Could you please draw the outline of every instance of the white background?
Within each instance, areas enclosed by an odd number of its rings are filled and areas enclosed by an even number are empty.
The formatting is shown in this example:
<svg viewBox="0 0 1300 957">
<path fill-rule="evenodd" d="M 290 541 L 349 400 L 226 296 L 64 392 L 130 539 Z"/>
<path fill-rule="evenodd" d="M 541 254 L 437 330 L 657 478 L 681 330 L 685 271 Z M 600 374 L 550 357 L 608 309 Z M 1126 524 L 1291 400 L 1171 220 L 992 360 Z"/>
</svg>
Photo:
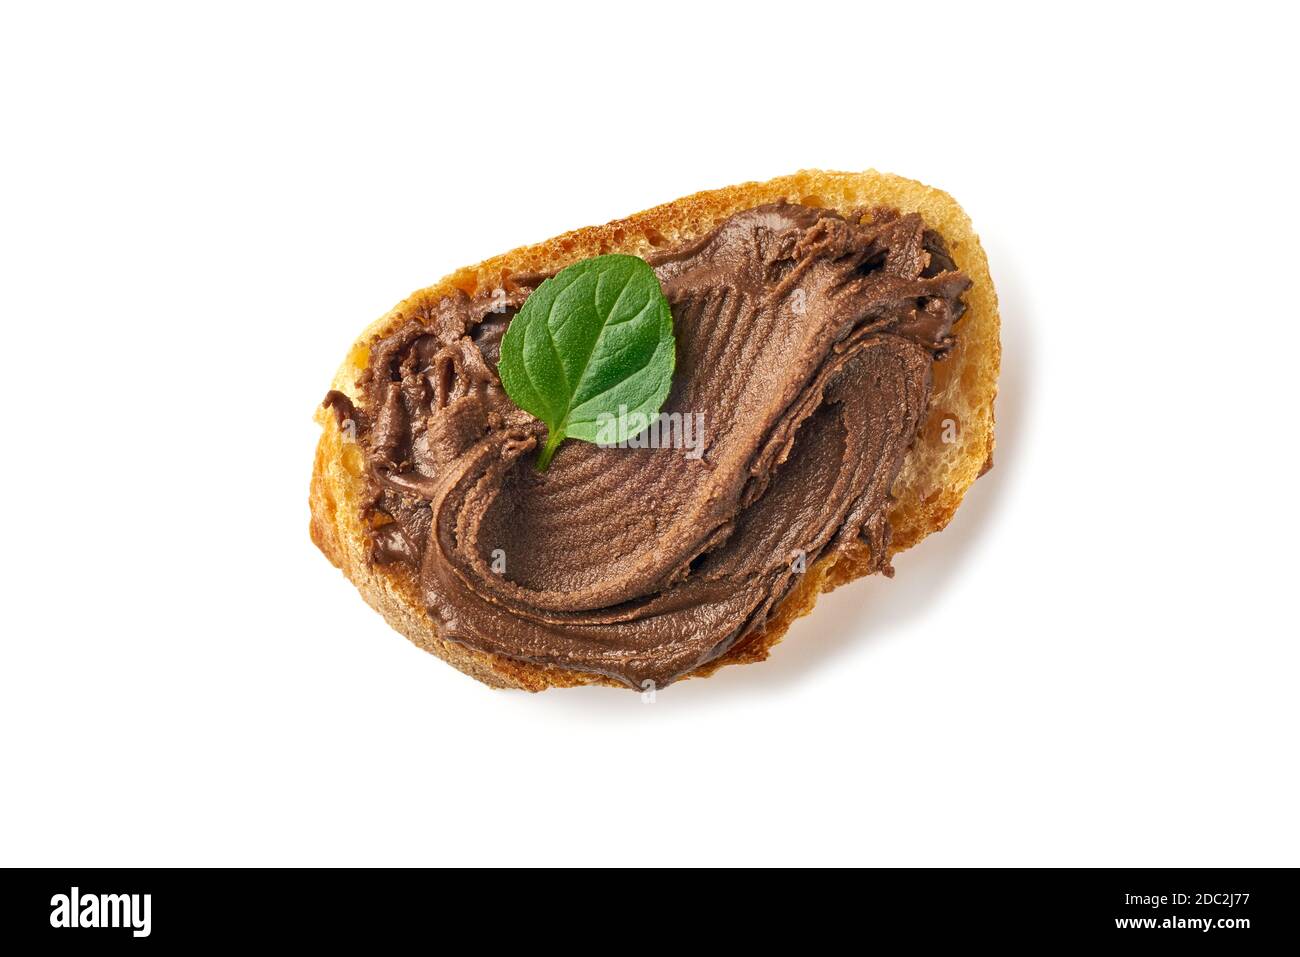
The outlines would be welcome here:
<svg viewBox="0 0 1300 957">
<path fill-rule="evenodd" d="M 0 669 L 0 863 L 40 865 L 758 863 L 1149 865 L 1300 865 L 1296 614 L 1296 23 L 1282 5 L 1007 7 L 790 3 L 722 8 L 699 2 L 563 9 L 559 4 L 300 5 L 6 5 L 0 26 L 4 403 L 3 656 Z M 652 706 L 618 689 L 494 693 L 394 634 L 308 541 L 306 492 L 317 429 L 310 416 L 354 335 L 409 292 L 491 254 L 700 190 L 807 168 L 892 170 L 948 189 L 981 232 L 1001 299 L 1005 353 L 996 469 L 979 481 L 949 529 L 897 560 L 897 579 L 862 581 L 826 597 L 765 663 L 670 687 Z"/>
</svg>

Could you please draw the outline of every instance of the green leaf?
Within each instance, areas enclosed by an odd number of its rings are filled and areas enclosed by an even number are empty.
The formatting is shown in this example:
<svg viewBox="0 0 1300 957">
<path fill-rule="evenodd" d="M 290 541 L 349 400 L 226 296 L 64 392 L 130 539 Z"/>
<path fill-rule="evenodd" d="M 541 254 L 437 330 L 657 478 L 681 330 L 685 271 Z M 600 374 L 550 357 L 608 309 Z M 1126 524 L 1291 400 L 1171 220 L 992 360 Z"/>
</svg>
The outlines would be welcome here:
<svg viewBox="0 0 1300 957">
<path fill-rule="evenodd" d="M 537 461 L 538 471 L 545 469 L 559 444 L 567 438 L 618 443 L 629 437 L 632 421 L 657 414 L 668 395 L 675 363 L 675 345 L 670 308 L 651 266 L 638 257 L 617 254 L 596 257 L 571 265 L 543 283 L 527 298 L 502 339 L 499 367 L 502 386 L 515 403 L 548 425 L 548 439 Z"/>
</svg>

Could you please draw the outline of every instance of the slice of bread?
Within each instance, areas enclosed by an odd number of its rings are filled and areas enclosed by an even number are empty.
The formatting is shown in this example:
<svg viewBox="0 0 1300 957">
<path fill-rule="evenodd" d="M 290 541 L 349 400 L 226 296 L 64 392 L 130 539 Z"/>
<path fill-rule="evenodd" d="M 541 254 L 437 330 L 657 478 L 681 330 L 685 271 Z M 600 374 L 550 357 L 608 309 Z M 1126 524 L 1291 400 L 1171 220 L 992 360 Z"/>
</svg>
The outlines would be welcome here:
<svg viewBox="0 0 1300 957">
<path fill-rule="evenodd" d="M 782 200 L 849 213 L 855 209 L 883 206 L 920 213 L 926 225 L 942 235 L 957 266 L 973 282 L 965 297 L 968 309 L 955 328 L 957 346 L 935 366 L 930 412 L 893 488 L 891 556 L 947 525 L 970 485 L 991 466 L 994 443 L 994 404 L 1000 360 L 998 303 L 983 250 L 966 214 L 948 194 L 908 179 L 872 171 L 853 173 L 808 170 L 762 183 L 749 183 L 698 193 L 601 226 L 588 227 L 463 268 L 405 300 L 366 329 L 349 351 L 331 387 L 357 400 L 356 379 L 367 366 L 371 344 L 403 323 L 410 314 L 458 289 L 472 296 L 479 289 L 500 287 L 508 274 L 553 273 L 572 263 L 607 252 L 640 255 L 698 237 L 734 213 Z M 362 451 L 344 435 L 334 416 L 322 407 L 315 416 L 323 430 L 316 453 L 310 491 L 311 539 L 357 587 L 367 602 L 409 640 L 490 686 L 538 691 L 549 687 L 593 684 L 624 685 L 603 676 L 538 665 L 477 651 L 441 638 L 421 600 L 416 578 L 400 564 L 377 566 L 368 561 L 369 544 L 358 506 L 364 491 Z M 761 629 L 739 640 L 726 654 L 687 676 L 707 676 L 723 665 L 764 660 L 795 619 L 811 611 L 819 594 L 866 574 L 872 565 L 864 545 L 824 558 L 810 568 Z"/>
</svg>

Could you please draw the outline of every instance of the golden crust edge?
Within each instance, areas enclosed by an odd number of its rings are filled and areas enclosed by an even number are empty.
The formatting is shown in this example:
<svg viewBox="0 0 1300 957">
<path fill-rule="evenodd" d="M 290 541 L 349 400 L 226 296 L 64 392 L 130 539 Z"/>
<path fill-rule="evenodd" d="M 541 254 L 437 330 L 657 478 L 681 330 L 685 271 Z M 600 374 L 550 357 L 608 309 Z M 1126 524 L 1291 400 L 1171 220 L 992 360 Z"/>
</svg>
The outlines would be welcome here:
<svg viewBox="0 0 1300 957">
<path fill-rule="evenodd" d="M 455 271 L 436 284 L 416 292 L 369 326 L 355 342 L 335 376 L 331 387 L 356 399 L 355 377 L 367 364 L 369 344 L 400 324 L 408 313 L 459 288 L 471 295 L 486 283 L 493 289 L 507 273 L 555 271 L 583 258 L 613 252 L 643 255 L 654 248 L 702 234 L 734 212 L 783 199 L 847 212 L 856 207 L 886 205 L 918 213 L 947 240 L 955 262 L 972 280 L 955 350 L 936 366 L 930 412 L 893 488 L 891 557 L 948 524 L 969 487 L 991 464 L 995 441 L 994 406 L 1000 362 L 998 302 L 983 250 L 966 214 L 948 193 L 912 180 L 871 170 L 861 173 L 806 170 L 788 176 L 697 193 L 603 225 L 581 228 Z M 393 628 L 417 645 L 491 687 L 531 690 L 594 684 L 625 687 L 608 677 L 533 664 L 473 650 L 440 637 L 432 618 L 423 610 L 414 580 L 397 569 L 370 566 L 358 506 L 361 475 L 360 451 L 346 442 L 333 416 L 320 408 L 315 416 L 323 431 L 316 452 L 309 497 L 311 538 Z M 817 561 L 775 610 L 764 627 L 742 638 L 730 651 L 683 677 L 705 677 L 727 664 L 763 661 L 796 619 L 812 611 L 819 594 L 864 576 L 872 565 L 866 546 L 859 546 Z"/>
</svg>

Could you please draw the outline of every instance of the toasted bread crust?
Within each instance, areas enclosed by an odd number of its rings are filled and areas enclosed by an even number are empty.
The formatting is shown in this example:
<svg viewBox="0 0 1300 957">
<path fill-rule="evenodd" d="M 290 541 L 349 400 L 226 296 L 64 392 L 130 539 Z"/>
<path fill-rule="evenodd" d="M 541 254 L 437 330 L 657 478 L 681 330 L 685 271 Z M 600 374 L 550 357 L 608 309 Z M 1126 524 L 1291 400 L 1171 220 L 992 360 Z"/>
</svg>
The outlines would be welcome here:
<svg viewBox="0 0 1300 957">
<path fill-rule="evenodd" d="M 698 193 L 604 225 L 584 228 L 459 269 L 438 283 L 412 295 L 363 331 L 335 376 L 332 388 L 357 400 L 356 378 L 367 366 L 370 344 L 403 323 L 417 309 L 458 289 L 472 296 L 478 289 L 499 287 L 507 274 L 554 272 L 584 258 L 614 252 L 640 255 L 699 236 L 736 212 L 781 199 L 844 212 L 881 205 L 921 214 L 926 224 L 944 237 L 955 263 L 973 282 L 966 295 L 967 311 L 955 329 L 959 342 L 950 355 L 935 365 L 931 404 L 927 419 L 893 487 L 891 556 L 947 525 L 970 485 L 991 465 L 994 442 L 994 405 L 1000 361 L 999 322 L 996 296 L 983 250 L 967 216 L 948 194 L 914 181 L 873 171 L 850 173 L 807 170 L 761 183 L 749 183 Z M 318 547 L 357 587 L 367 602 L 409 640 L 489 686 L 529 690 L 592 684 L 626 687 L 604 676 L 536 665 L 474 650 L 442 638 L 424 608 L 414 576 L 400 566 L 371 566 L 359 505 L 363 490 L 363 461 L 360 449 L 346 440 L 333 415 L 319 408 L 316 417 L 323 430 L 317 449 L 310 490 L 311 536 Z M 795 619 L 811 611 L 819 594 L 867 574 L 872 565 L 865 544 L 817 561 L 761 628 L 741 639 L 724 655 L 685 677 L 707 676 L 723 665 L 764 660 Z"/>
</svg>

